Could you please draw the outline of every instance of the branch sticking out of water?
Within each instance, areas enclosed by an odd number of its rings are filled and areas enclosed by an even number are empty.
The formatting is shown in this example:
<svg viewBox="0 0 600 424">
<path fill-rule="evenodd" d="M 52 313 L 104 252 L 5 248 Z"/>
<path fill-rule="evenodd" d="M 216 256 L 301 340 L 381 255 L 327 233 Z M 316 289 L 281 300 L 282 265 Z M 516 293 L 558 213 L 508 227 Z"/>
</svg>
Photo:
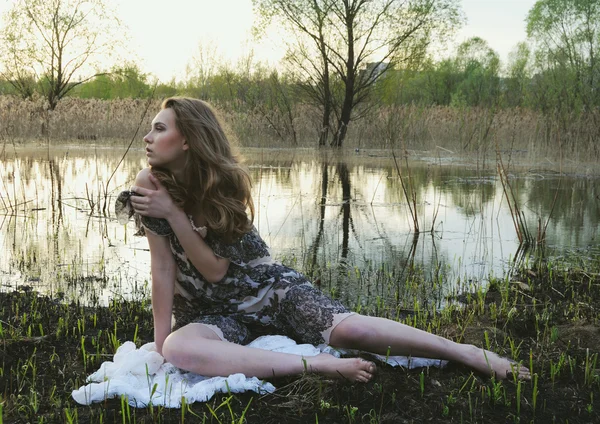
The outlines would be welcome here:
<svg viewBox="0 0 600 424">
<path fill-rule="evenodd" d="M 420 232 L 418 219 L 416 205 L 416 193 L 410 177 L 410 169 L 407 162 L 408 178 L 408 190 L 406 185 L 404 180 L 405 178 L 402 173 L 395 154 L 392 149 L 392 155 L 400 180 L 402 189 L 408 204 L 409 210 L 413 223 L 413 228 L 414 232 L 418 234 Z M 410 196 L 408 191 L 410 189 Z"/>
<path fill-rule="evenodd" d="M 504 194 L 508 204 L 512 220 L 520 243 L 526 246 L 532 243 L 533 239 L 528 229 L 524 214 L 520 207 L 508 177 L 507 170 L 503 162 L 499 148 L 496 152 L 497 160 L 497 167 L 498 173 L 503 189 Z"/>
</svg>

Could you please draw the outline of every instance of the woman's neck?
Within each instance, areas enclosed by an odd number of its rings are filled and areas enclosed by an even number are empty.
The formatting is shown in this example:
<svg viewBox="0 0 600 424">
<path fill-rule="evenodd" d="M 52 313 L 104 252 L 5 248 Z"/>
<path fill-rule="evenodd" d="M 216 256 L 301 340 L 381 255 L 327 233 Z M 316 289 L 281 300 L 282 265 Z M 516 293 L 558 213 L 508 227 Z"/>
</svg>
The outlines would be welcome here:
<svg viewBox="0 0 600 424">
<path fill-rule="evenodd" d="M 184 170 L 182 169 L 177 169 L 175 170 L 170 170 L 174 178 L 177 182 L 179 184 L 183 185 L 184 181 Z"/>
</svg>

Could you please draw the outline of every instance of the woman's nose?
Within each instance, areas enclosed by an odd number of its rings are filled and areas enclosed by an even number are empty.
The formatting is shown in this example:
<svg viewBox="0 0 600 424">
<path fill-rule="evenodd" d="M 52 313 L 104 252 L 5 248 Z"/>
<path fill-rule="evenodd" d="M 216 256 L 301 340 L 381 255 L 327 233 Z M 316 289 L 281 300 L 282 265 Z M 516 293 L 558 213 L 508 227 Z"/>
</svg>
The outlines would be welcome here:
<svg viewBox="0 0 600 424">
<path fill-rule="evenodd" d="M 143 140 L 145 143 L 149 143 L 151 142 L 150 137 L 150 133 L 146 134 L 143 138 Z"/>
</svg>

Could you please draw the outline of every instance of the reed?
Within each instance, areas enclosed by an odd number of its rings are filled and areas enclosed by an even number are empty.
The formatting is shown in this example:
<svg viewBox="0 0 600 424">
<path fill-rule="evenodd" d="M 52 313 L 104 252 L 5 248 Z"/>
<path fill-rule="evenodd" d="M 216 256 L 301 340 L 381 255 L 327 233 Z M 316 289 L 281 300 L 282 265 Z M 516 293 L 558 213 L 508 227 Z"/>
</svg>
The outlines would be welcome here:
<svg viewBox="0 0 600 424">
<path fill-rule="evenodd" d="M 398 161 L 394 152 L 392 150 L 392 155 L 397 172 L 400 179 L 402 189 L 409 208 L 409 213 L 411 217 L 412 221 L 412 227 L 415 234 L 417 235 L 420 233 L 416 201 L 417 203 L 416 195 L 416 191 L 412 183 L 410 176 L 410 168 L 407 162 L 406 167 L 408 175 L 404 176 L 401 169 L 401 166 L 398 165 Z M 407 156 L 405 153 L 405 158 Z"/>
<path fill-rule="evenodd" d="M 354 148 L 400 148 L 400 141 L 406 149 L 433 150 L 437 147 L 459 152 L 493 153 L 494 147 L 493 139 L 500 140 L 500 150 L 512 149 L 516 152 L 536 157 L 558 157 L 561 153 L 575 161 L 599 160 L 600 146 L 596 141 L 599 135 L 600 110 L 593 110 L 561 120 L 561 125 L 556 125 L 556 116 L 527 109 L 496 109 L 469 107 L 402 105 L 372 105 L 370 114 L 350 124 L 344 146 Z M 43 100 L 26 101 L 16 97 L 4 95 L 0 97 L 0 120 L 4 137 L 11 137 L 18 142 L 33 141 L 69 142 L 126 145 L 140 123 L 140 118 L 147 106 L 150 112 L 142 121 L 141 128 L 149 128 L 154 110 L 158 110 L 161 99 L 151 100 L 148 106 L 148 99 L 125 99 L 109 100 L 65 98 L 53 112 L 45 110 Z M 285 110 L 285 116 L 275 117 L 259 108 L 251 108 L 239 102 L 213 104 L 234 135 L 244 146 L 261 147 L 316 147 L 320 134 L 318 109 L 307 104 L 297 104 Z M 283 130 L 277 122 L 293 122 L 293 131 Z"/>
<path fill-rule="evenodd" d="M 524 213 L 520 207 L 520 203 L 510 182 L 506 166 L 499 151 L 497 153 L 497 168 L 498 174 L 503 190 L 504 196 L 507 202 L 518 239 L 521 245 L 528 246 L 534 241 L 528 229 Z"/>
</svg>

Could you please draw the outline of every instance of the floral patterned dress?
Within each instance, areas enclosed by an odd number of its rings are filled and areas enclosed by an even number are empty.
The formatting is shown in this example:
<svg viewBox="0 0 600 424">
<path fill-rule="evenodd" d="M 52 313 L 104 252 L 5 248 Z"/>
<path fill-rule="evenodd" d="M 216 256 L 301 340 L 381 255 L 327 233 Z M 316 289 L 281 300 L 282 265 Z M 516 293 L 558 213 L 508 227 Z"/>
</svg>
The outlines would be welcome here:
<svg viewBox="0 0 600 424">
<path fill-rule="evenodd" d="M 197 228 L 191 222 L 190 231 L 198 231 L 216 255 L 230 260 L 228 271 L 222 280 L 216 283 L 209 283 L 192 264 L 166 220 L 141 216 L 141 234 L 146 230 L 160 236 L 168 237 L 172 254 L 177 265 L 177 279 L 175 283 L 174 314 L 176 322 L 175 329 L 190 323 L 201 323 L 220 330 L 224 339 L 235 343 L 246 344 L 259 335 L 270 334 L 283 334 L 300 342 L 313 344 L 328 343 L 331 332 L 338 323 L 353 314 L 337 300 L 333 300 L 315 288 L 304 275 L 273 260 L 266 244 L 254 228 L 234 243 L 226 243 L 211 229 Z M 130 192 L 122 192 L 117 199 L 117 210 L 128 207 Z"/>
</svg>

